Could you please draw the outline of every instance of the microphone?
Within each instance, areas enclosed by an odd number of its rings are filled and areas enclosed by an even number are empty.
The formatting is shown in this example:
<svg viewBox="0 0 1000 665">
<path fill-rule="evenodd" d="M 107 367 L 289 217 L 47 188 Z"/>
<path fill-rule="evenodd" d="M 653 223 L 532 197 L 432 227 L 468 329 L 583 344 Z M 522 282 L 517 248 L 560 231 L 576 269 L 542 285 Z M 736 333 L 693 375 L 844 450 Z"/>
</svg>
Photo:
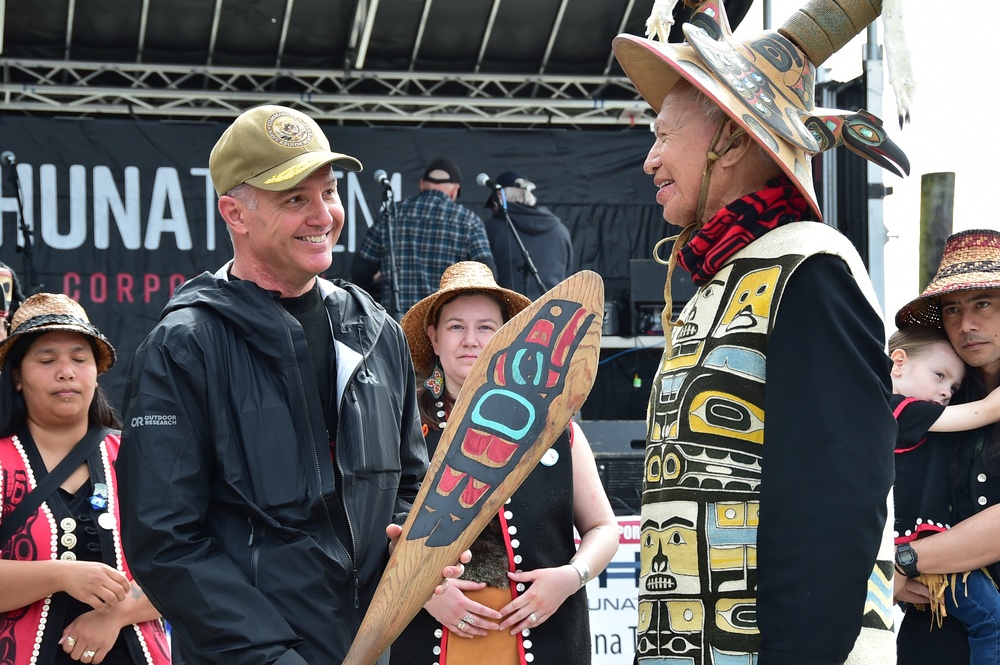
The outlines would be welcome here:
<svg viewBox="0 0 1000 665">
<path fill-rule="evenodd" d="M 498 191 L 502 190 L 502 186 L 489 177 L 486 173 L 480 173 L 476 179 L 477 184 Z"/>
<path fill-rule="evenodd" d="M 388 190 L 392 190 L 392 185 L 388 177 L 387 172 L 383 169 L 379 169 L 374 172 L 373 176 L 376 182 L 381 185 Z"/>
<path fill-rule="evenodd" d="M 14 153 L 8 150 L 0 153 L 0 162 L 12 166 L 15 164 L 16 160 Z"/>
</svg>

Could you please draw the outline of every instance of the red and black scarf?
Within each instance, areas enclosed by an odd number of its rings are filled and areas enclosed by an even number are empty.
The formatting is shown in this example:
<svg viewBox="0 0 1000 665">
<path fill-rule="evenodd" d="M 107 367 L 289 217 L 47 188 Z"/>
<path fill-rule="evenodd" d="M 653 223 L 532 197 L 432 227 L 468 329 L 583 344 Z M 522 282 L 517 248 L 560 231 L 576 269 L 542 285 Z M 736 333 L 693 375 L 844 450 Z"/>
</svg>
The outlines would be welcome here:
<svg viewBox="0 0 1000 665">
<path fill-rule="evenodd" d="M 787 177 L 782 176 L 769 181 L 763 189 L 745 196 L 727 205 L 702 227 L 678 253 L 677 263 L 691 274 L 693 283 L 698 286 L 707 282 L 733 254 L 763 235 L 779 226 L 802 219 L 809 209 L 808 202 Z"/>
</svg>

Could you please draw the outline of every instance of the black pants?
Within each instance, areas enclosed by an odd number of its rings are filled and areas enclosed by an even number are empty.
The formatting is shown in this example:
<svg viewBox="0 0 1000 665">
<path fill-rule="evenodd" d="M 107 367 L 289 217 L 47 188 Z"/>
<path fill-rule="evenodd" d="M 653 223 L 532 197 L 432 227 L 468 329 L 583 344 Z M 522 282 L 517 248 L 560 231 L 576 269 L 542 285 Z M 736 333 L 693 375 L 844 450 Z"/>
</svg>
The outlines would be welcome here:
<svg viewBox="0 0 1000 665">
<path fill-rule="evenodd" d="M 969 665 L 970 655 L 967 632 L 961 624 L 950 617 L 946 617 L 941 628 L 934 624 L 930 611 L 919 611 L 909 606 L 906 611 L 897 636 L 897 665 Z"/>
</svg>

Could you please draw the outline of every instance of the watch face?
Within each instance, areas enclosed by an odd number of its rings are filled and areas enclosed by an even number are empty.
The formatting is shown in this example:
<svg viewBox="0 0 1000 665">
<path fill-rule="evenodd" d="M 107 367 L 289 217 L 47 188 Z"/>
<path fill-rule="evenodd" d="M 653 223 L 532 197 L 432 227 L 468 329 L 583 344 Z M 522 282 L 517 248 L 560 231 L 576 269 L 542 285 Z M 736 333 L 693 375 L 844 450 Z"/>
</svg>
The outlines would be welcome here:
<svg viewBox="0 0 1000 665">
<path fill-rule="evenodd" d="M 916 558 L 914 551 L 908 546 L 897 549 L 897 555 L 896 553 L 897 562 L 902 566 L 909 566 L 915 564 Z"/>
</svg>

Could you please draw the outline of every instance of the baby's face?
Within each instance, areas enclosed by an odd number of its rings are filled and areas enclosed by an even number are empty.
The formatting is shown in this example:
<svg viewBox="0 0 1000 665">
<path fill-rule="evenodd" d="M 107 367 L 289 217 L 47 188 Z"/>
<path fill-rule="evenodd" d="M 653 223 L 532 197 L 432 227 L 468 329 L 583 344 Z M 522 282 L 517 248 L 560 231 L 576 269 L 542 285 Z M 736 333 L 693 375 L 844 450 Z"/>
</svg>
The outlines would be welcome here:
<svg viewBox="0 0 1000 665">
<path fill-rule="evenodd" d="M 948 342 L 936 342 L 919 354 L 907 356 L 902 368 L 901 376 L 897 378 L 897 393 L 945 405 L 949 404 L 965 376 L 965 365 Z"/>
</svg>

